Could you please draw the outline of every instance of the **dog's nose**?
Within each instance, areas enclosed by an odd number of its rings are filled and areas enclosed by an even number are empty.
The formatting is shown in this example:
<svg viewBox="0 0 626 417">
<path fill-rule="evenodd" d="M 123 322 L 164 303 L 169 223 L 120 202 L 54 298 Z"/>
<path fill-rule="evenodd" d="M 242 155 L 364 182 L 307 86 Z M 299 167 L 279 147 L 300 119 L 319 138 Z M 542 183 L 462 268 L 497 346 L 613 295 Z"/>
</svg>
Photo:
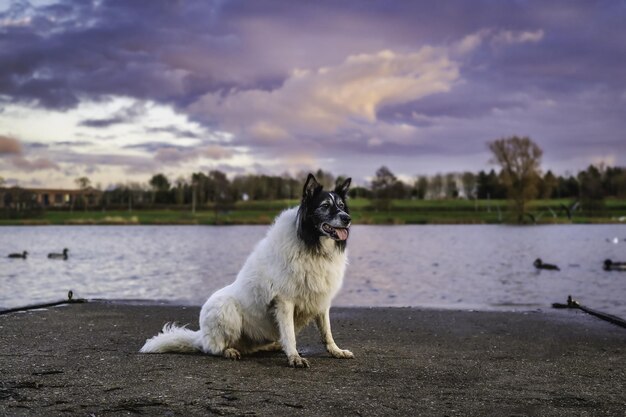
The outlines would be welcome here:
<svg viewBox="0 0 626 417">
<path fill-rule="evenodd" d="M 351 222 L 351 217 L 346 213 L 341 213 L 339 217 L 343 224 L 347 225 L 348 224 Z"/>
</svg>

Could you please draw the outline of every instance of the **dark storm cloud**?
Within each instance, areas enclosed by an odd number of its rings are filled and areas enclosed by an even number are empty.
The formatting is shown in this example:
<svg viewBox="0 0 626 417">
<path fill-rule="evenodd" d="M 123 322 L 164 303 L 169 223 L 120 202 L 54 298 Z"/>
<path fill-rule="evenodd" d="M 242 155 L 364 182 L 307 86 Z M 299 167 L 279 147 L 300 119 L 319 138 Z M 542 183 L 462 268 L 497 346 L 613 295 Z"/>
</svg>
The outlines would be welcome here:
<svg viewBox="0 0 626 417">
<path fill-rule="evenodd" d="M 87 2 L 80 0 L 68 0 L 59 4 L 37 8 L 19 2 L 0 16 L 0 20 L 15 23 L 1 27 L 1 47 L 0 91 L 17 99 L 34 100 L 45 106 L 64 108 L 75 106 L 81 96 L 115 94 L 187 104 L 199 95 L 231 86 L 249 87 L 265 83 L 267 88 L 278 85 L 295 66 L 325 65 L 352 53 L 373 52 L 393 45 L 403 49 L 413 49 L 424 44 L 441 45 L 486 27 L 498 26 L 525 29 L 555 24 L 542 17 L 545 8 L 555 15 L 562 13 L 559 7 L 581 20 L 588 30 L 567 26 L 568 20 L 557 28 L 562 34 L 550 35 L 551 42 L 530 56 L 502 55 L 502 67 L 510 65 L 524 76 L 549 70 L 545 60 L 531 65 L 528 58 L 545 57 L 557 52 L 576 62 L 606 68 L 603 62 L 618 60 L 616 46 L 624 52 L 624 45 L 608 37 L 618 22 L 617 1 L 590 7 L 586 2 L 551 4 L 533 10 L 513 2 L 488 2 L 488 6 L 463 1 L 430 3 L 426 9 L 421 2 L 369 3 L 366 8 L 359 2 L 332 2 L 298 3 L 286 8 L 283 2 L 258 2 L 152 1 L 148 3 L 120 1 Z M 334 51 L 310 50 L 314 46 L 312 37 L 334 39 Z M 598 50 L 597 37 L 610 44 L 611 55 Z M 571 48 L 589 50 L 589 56 L 567 53 Z M 313 62 L 304 49 L 297 49 L 299 45 L 318 55 L 319 62 Z M 99 127 L 116 119 L 104 119 Z M 255 39 L 266 44 L 257 45 Z"/>
<path fill-rule="evenodd" d="M 133 18 L 133 10 L 116 6 L 108 2 L 100 8 L 85 2 L 67 2 L 63 7 L 55 6 L 32 9 L 22 14 L 32 21 L 27 25 L 4 26 L 2 32 L 2 49 L 1 58 L 3 62 L 0 86 L 3 92 L 24 100 L 34 100 L 46 107 L 68 108 L 77 104 L 79 95 L 120 94 L 125 91 L 133 96 L 149 96 L 147 81 L 152 85 L 159 76 L 159 62 L 148 54 L 142 55 L 142 34 L 149 35 L 142 26 L 140 16 L 134 15 L 139 24 L 132 24 L 127 18 Z M 1 19 L 19 22 L 19 18 L 4 15 Z M 124 10 L 129 12 L 126 16 Z"/>
<path fill-rule="evenodd" d="M 181 129 L 175 126 L 167 126 L 163 127 L 149 127 L 144 130 L 148 133 L 166 133 L 171 135 L 177 138 L 190 138 L 197 139 L 201 137 L 198 134 L 189 130 Z"/>
<path fill-rule="evenodd" d="M 237 43 L 236 38 L 221 29 L 210 17 L 215 14 L 216 7 L 210 2 L 173 2 L 167 1 L 133 2 L 118 1 L 88 2 L 80 0 L 67 0 L 58 5 L 37 8 L 21 5 L 0 15 L 0 21 L 5 22 L 0 28 L 0 60 L 4 63 L 0 69 L 0 92 L 24 101 L 33 101 L 45 107 L 68 108 L 76 105 L 81 98 L 116 94 L 176 103 L 192 100 L 195 94 L 226 86 L 234 86 L 236 80 L 230 78 L 222 60 L 232 59 L 231 45 Z M 118 121 L 112 118 L 99 125 L 97 121 L 89 121 L 99 127 Z"/>
<path fill-rule="evenodd" d="M 26 142 L 25 141 L 24 146 L 30 149 L 46 149 L 50 146 L 48 144 L 40 142 Z"/>
<path fill-rule="evenodd" d="M 103 100 L 112 95 L 169 104 L 210 128 L 233 133 L 235 144 L 270 156 L 278 150 L 307 151 L 326 159 L 348 150 L 355 155 L 465 155 L 484 151 L 486 141 L 511 134 L 532 135 L 549 151 L 565 154 L 608 152 L 626 154 L 623 117 L 626 100 L 626 67 L 625 2 L 613 1 L 494 2 L 490 0 L 433 2 L 341 1 L 292 2 L 276 1 L 182 1 L 154 0 L 149 2 L 64 0 L 51 6 L 33 7 L 18 1 L 0 15 L 0 92 L 2 103 L 17 102 L 63 110 L 75 107 L 82 99 Z M 365 60 L 383 62 L 383 52 L 396 57 L 389 63 L 427 67 L 439 63 L 440 68 L 426 73 L 440 83 L 439 87 L 408 94 L 402 91 L 388 92 L 356 109 L 350 107 L 357 99 L 342 96 L 353 78 L 364 73 L 375 76 L 382 66 L 355 65 Z M 103 129 L 137 120 L 145 108 L 132 106 L 114 113 L 82 120 L 79 126 Z M 150 143 L 142 146 L 161 162 L 176 163 L 194 158 L 187 149 Z M 177 138 L 200 139 L 197 133 L 172 126 L 144 128 L 147 134 L 167 133 Z M 391 71 L 385 74 L 392 81 L 414 82 L 419 77 L 413 73 Z M 435 50 L 437 56 L 418 60 L 410 57 Z M 328 86 L 330 99 L 314 102 Z M 220 157 L 221 148 L 212 148 L 209 153 Z"/>
<path fill-rule="evenodd" d="M 74 148 L 78 147 L 82 147 L 92 145 L 92 143 L 87 141 L 60 141 L 53 144 L 56 146 L 66 146 Z M 45 146 L 48 147 L 48 145 Z"/>
<path fill-rule="evenodd" d="M 154 141 L 152 142 L 144 142 L 139 144 L 127 145 L 122 148 L 129 149 L 137 149 L 146 151 L 152 153 L 158 151 L 159 149 L 172 148 L 180 150 L 187 149 L 183 146 L 174 145 L 170 143 L 166 142 L 158 142 Z"/>
<path fill-rule="evenodd" d="M 104 128 L 120 124 L 130 123 L 134 121 L 139 117 L 145 114 L 147 110 L 145 102 L 138 102 L 119 110 L 109 117 L 97 119 L 89 119 L 83 120 L 78 124 L 81 126 L 95 128 Z"/>
<path fill-rule="evenodd" d="M 96 128 L 101 128 L 110 127 L 110 126 L 127 122 L 127 120 L 120 118 L 108 118 L 104 119 L 88 119 L 84 120 L 79 123 L 80 126 Z"/>
<path fill-rule="evenodd" d="M 297 66 L 307 68 L 336 62 L 350 54 L 377 51 L 386 48 L 413 49 L 425 44 L 445 44 L 485 28 L 508 28 L 512 30 L 545 29 L 546 41 L 531 49 L 517 48 L 487 52 L 491 67 L 482 76 L 506 77 L 511 88 L 521 88 L 530 83 L 554 90 L 577 88 L 556 78 L 568 77 L 576 80 L 618 84 L 626 46 L 616 33 L 620 31 L 624 10 L 623 2 L 550 2 L 529 7 L 517 2 L 443 2 L 425 5 L 420 2 L 369 2 L 365 8 L 361 2 L 336 2 L 294 3 L 286 8 L 284 2 L 257 2 L 153 1 L 147 2 L 66 0 L 59 4 L 37 8 L 18 3 L 0 16 L 5 23 L 0 29 L 0 92 L 21 100 L 33 100 L 46 107 L 68 108 L 76 105 L 80 97 L 116 94 L 176 103 L 190 103 L 200 95 L 229 87 L 276 86 Z M 86 125 L 100 127 L 119 122 L 114 118 L 85 121 Z M 324 50 L 326 38 L 335 39 L 332 50 Z M 315 62 L 308 53 L 317 55 Z M 474 58 L 479 63 L 480 55 Z"/>
</svg>

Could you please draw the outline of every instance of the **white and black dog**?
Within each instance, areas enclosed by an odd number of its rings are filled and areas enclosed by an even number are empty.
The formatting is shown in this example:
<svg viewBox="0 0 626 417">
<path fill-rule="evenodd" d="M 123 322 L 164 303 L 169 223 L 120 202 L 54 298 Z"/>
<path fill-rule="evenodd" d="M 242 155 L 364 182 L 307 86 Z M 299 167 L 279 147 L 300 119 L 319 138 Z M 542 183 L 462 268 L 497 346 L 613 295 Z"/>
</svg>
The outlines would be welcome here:
<svg viewBox="0 0 626 417">
<path fill-rule="evenodd" d="M 283 211 L 247 259 L 233 283 L 215 292 L 202 307 L 199 320 L 200 330 L 194 331 L 166 323 L 161 333 L 147 340 L 140 352 L 150 353 L 199 351 L 238 360 L 242 355 L 259 351 L 284 350 L 291 367 L 309 367 L 308 361 L 300 356 L 296 347 L 296 334 L 314 319 L 328 353 L 337 358 L 353 358 L 352 352 L 340 349 L 333 340 L 329 316 L 331 301 L 341 287 L 347 262 L 346 246 L 351 220 L 346 200 L 351 179 L 346 180 L 331 192 L 325 190 L 310 173 L 304 186 L 301 204 L 297 207 Z"/>
</svg>

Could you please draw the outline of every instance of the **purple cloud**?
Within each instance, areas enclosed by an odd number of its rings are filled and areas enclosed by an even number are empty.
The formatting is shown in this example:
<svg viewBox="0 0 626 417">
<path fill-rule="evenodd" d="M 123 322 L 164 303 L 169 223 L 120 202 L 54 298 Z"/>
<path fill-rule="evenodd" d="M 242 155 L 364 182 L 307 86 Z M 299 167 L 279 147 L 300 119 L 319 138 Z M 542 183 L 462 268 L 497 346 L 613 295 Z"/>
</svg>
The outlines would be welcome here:
<svg viewBox="0 0 626 417">
<path fill-rule="evenodd" d="M 59 166 L 54 162 L 47 158 L 27 159 L 24 155 L 22 143 L 17 139 L 6 136 L 0 135 L 0 157 L 5 157 L 7 162 L 15 169 L 26 172 L 31 172 L 45 170 L 60 170 Z"/>
<path fill-rule="evenodd" d="M 490 0 L 438 2 L 363 2 L 201 1 L 172 2 L 164 0 L 145 2 L 64 0 L 40 8 L 16 1 L 0 15 L 0 109 L 16 103 L 59 111 L 74 109 L 84 100 L 96 101 L 114 97 L 130 97 L 138 104 L 111 114 L 84 117 L 76 127 L 98 128 L 104 133 L 114 125 L 138 123 L 147 102 L 166 105 L 202 124 L 207 131 L 222 130 L 232 135 L 232 143 L 208 153 L 218 160 L 233 156 L 235 147 L 285 167 L 287 160 L 329 164 L 328 169 L 375 172 L 376 154 L 407 170 L 422 158 L 438 162 L 442 171 L 455 169 L 461 156 L 467 158 L 466 166 L 485 167 L 485 141 L 512 134 L 529 135 L 544 147 L 546 161 L 565 167 L 601 156 L 614 155 L 617 164 L 626 164 L 625 120 L 626 92 L 622 74 L 626 73 L 625 10 L 621 2 L 609 1 L 494 2 Z M 170 146 L 143 147 L 150 155 L 123 154 L 132 150 L 122 146 L 107 153 L 122 165 L 136 163 L 139 169 L 151 170 L 160 163 L 177 164 L 198 160 L 198 149 L 178 147 L 175 138 L 200 139 L 200 133 L 164 124 L 137 127 L 149 134 L 171 134 Z M 73 154 L 57 163 L 110 163 L 96 155 Z M 418 166 L 406 175 L 421 171 Z"/>
<path fill-rule="evenodd" d="M 31 172 L 45 170 L 60 170 L 59 165 L 52 161 L 46 158 L 38 158 L 30 160 L 25 158 L 21 156 L 16 156 L 12 158 L 11 157 L 10 161 L 13 167 L 19 170 L 27 172 Z"/>
<path fill-rule="evenodd" d="M 0 135 L 0 156 L 5 155 L 20 155 L 22 152 L 22 146 L 20 142 L 16 139 L 6 136 Z"/>
</svg>

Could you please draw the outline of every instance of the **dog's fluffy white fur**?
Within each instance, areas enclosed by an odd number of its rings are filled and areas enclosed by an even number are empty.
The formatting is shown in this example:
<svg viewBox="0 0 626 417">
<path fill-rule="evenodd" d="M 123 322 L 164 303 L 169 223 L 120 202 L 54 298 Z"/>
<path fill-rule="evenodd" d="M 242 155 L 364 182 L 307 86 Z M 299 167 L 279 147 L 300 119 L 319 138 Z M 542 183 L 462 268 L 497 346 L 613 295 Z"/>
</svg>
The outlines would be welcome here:
<svg viewBox="0 0 626 417">
<path fill-rule="evenodd" d="M 233 359 L 239 359 L 240 355 L 262 350 L 284 350 L 290 365 L 296 367 L 309 367 L 308 361 L 299 355 L 296 348 L 296 334 L 311 321 L 315 321 L 327 350 L 333 356 L 339 358 L 353 358 L 351 351 L 339 349 L 333 339 L 330 326 L 329 311 L 332 299 L 340 289 L 347 263 L 347 252 L 338 248 L 332 238 L 322 237 L 320 250 L 314 253 L 306 247 L 297 234 L 298 207 L 286 210 L 279 215 L 265 237 L 257 245 L 246 261 L 233 283 L 215 292 L 202 307 L 200 315 L 200 331 L 195 331 L 167 323 L 161 333 L 147 340 L 141 351 L 145 353 L 180 352 L 200 351 Z"/>
</svg>

